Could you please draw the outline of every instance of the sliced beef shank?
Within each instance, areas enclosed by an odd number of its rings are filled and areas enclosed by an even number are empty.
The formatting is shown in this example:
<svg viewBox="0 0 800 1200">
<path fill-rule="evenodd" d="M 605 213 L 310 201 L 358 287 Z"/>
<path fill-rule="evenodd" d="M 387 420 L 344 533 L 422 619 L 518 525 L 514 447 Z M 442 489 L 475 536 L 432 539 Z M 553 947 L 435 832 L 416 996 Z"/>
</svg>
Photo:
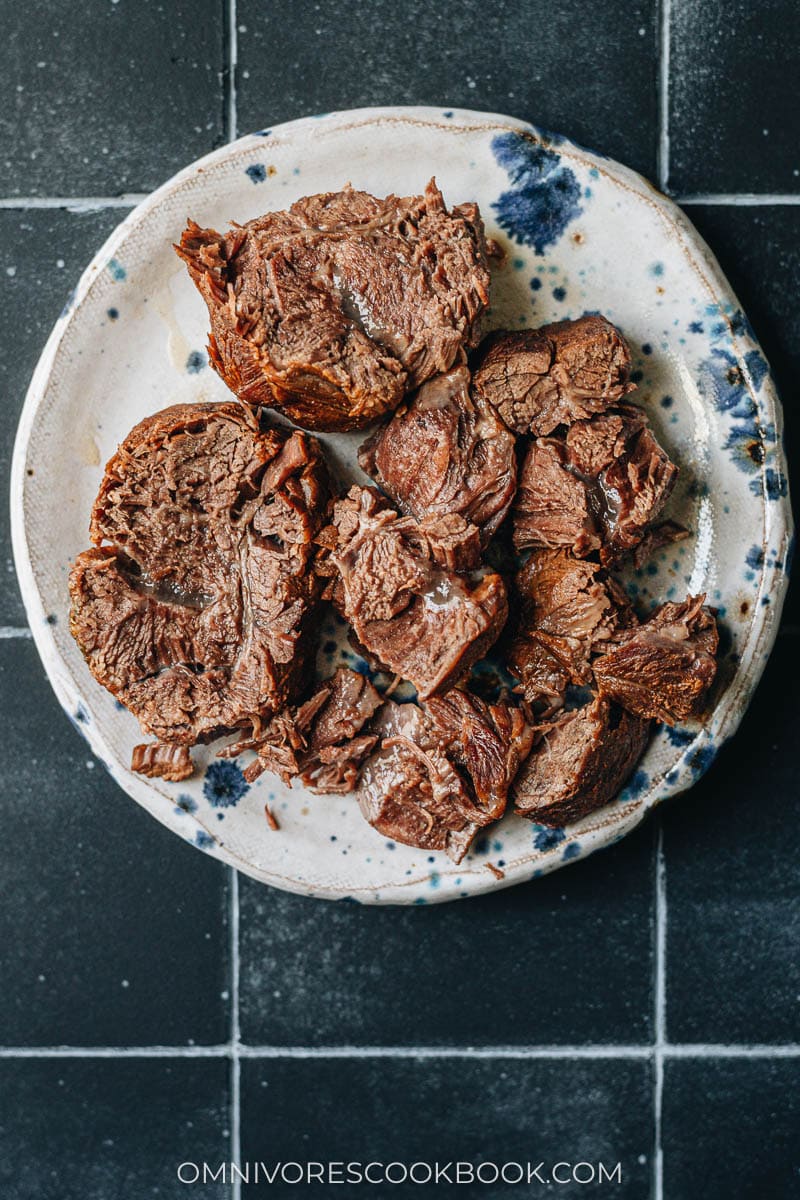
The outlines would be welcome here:
<svg viewBox="0 0 800 1200">
<path fill-rule="evenodd" d="M 498 637 L 507 617 L 506 591 L 500 576 L 491 572 L 476 580 L 458 572 L 479 566 L 478 532 L 459 517 L 415 519 L 398 515 L 375 490 L 353 486 L 347 497 L 334 505 L 333 523 L 318 536 L 324 551 L 317 569 L 331 579 L 325 594 L 349 622 L 358 641 L 381 667 L 412 682 L 422 700 L 451 687 Z"/>
<path fill-rule="evenodd" d="M 236 403 L 179 405 L 145 419 L 128 436 L 108 464 L 92 515 L 90 534 L 94 547 L 78 556 L 70 574 L 71 630 L 94 676 L 137 717 L 144 730 L 173 746 L 189 746 L 232 729 L 251 728 L 291 700 L 303 670 L 309 617 L 320 590 L 312 569 L 314 539 L 327 507 L 326 474 L 317 443 L 305 434 L 260 430 L 254 417 Z M 162 756 L 155 751 L 139 760 L 150 771 Z"/>
<path fill-rule="evenodd" d="M 491 403 L 509 428 L 520 434 L 548 435 L 560 426 L 602 411 L 619 402 L 634 386 L 630 381 L 630 354 L 625 340 L 616 328 L 601 316 L 587 316 L 574 321 L 562 321 L 533 330 L 493 333 L 482 344 L 474 377 L 476 391 Z"/>
<path fill-rule="evenodd" d="M 623 710 L 599 695 L 584 707 L 565 713 L 539 731 L 542 737 L 524 764 L 512 787 L 516 813 L 545 825 L 562 826 L 580 819 L 609 802 L 621 789 L 644 750 L 649 734 L 648 722 Z"/>
<path fill-rule="evenodd" d="M 440 372 L 448 370 L 477 341 L 477 321 L 488 303 L 489 277 L 482 220 L 476 205 L 467 203 L 448 211 L 433 180 L 422 196 L 379 199 L 353 188 L 299 199 L 286 211 L 268 213 L 224 234 L 189 223 L 177 248 L 206 303 L 211 317 L 210 362 L 245 404 L 277 407 L 298 424 L 313 429 L 341 430 L 361 428 L 398 406 L 405 393 Z"/>
<path fill-rule="evenodd" d="M 470 374 L 464 365 L 428 381 L 395 415 L 364 444 L 359 456 L 360 467 L 380 485 L 402 512 L 420 519 L 429 515 L 457 514 L 476 526 L 485 544 L 499 526 L 513 501 L 516 483 L 515 438 L 485 399 L 470 394 Z"/>
<path fill-rule="evenodd" d="M 689 597 L 682 604 L 664 603 L 650 618 L 594 662 L 594 674 L 601 693 L 641 717 L 654 718 L 672 725 L 696 715 L 715 677 L 717 666 L 718 633 L 714 614 L 702 605 L 706 596 Z"/>
</svg>

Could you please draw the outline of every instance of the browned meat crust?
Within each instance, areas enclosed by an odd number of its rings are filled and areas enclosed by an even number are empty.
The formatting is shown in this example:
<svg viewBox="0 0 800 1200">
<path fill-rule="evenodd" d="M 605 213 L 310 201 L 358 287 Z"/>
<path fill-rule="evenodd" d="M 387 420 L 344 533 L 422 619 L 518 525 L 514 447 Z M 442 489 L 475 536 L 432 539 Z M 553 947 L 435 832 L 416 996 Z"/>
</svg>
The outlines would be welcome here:
<svg viewBox="0 0 800 1200">
<path fill-rule="evenodd" d="M 194 766 L 187 747 L 183 745 L 171 745 L 159 742 L 134 746 L 132 754 L 131 771 L 150 777 L 160 777 L 170 781 L 181 781 L 192 775 Z"/>
<path fill-rule="evenodd" d="M 422 196 L 379 199 L 351 188 L 298 200 L 288 211 L 269 213 L 223 234 L 189 223 L 177 248 L 206 303 L 211 317 L 210 361 L 222 378 L 245 404 L 274 406 L 303 427 L 321 430 L 359 429 L 395 409 L 407 392 L 462 359 L 478 337 L 478 320 L 488 303 L 489 276 L 483 227 L 478 207 L 469 203 L 447 210 L 433 179 Z"/>
</svg>

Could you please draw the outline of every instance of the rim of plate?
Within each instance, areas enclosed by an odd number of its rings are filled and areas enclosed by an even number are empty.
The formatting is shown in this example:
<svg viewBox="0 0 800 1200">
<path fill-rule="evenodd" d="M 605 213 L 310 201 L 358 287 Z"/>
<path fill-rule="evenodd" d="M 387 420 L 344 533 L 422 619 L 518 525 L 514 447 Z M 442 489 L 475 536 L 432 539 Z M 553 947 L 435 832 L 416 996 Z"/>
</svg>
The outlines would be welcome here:
<svg viewBox="0 0 800 1200">
<path fill-rule="evenodd" d="M 521 132 L 546 145 L 556 145 L 559 154 L 593 167 L 655 209 L 678 240 L 686 259 L 715 297 L 741 305 L 710 249 L 678 205 L 642 176 L 621 163 L 518 118 L 477 110 L 431 106 L 364 107 L 304 117 L 242 136 L 181 169 L 131 210 L 104 242 L 85 269 L 46 342 L 30 382 L 17 428 L 10 478 L 12 548 L 18 580 L 33 639 L 52 688 L 69 718 L 82 697 L 58 650 L 38 590 L 29 551 L 24 510 L 25 465 L 29 440 L 60 344 L 98 274 L 132 230 L 142 224 L 154 209 L 203 169 L 226 161 L 229 157 L 260 142 L 265 131 L 285 142 L 305 130 L 342 132 L 366 126 L 399 124 L 457 135 L 493 130 Z M 788 486 L 785 494 L 770 502 L 762 495 L 762 549 L 774 548 L 787 569 L 770 573 L 766 552 L 759 576 L 755 602 L 736 673 L 707 720 L 670 770 L 671 782 L 659 773 L 644 793 L 617 807 L 612 819 L 599 810 L 596 821 L 582 824 L 579 852 L 568 859 L 533 850 L 505 864 L 502 879 L 486 869 L 472 873 L 452 864 L 437 871 L 442 884 L 435 894 L 426 893 L 427 903 L 467 898 L 514 885 L 580 860 L 629 834 L 660 802 L 691 787 L 708 768 L 717 750 L 735 733 L 758 683 L 775 640 L 788 581 L 788 566 L 793 544 L 793 524 L 783 437 L 782 407 L 770 372 L 760 387 L 759 415 L 772 421 L 776 430 L 775 465 Z M 257 867 L 226 846 L 215 842 L 213 849 L 196 847 L 259 881 L 283 890 L 324 899 L 347 898 L 367 903 L 413 904 L 419 887 L 430 878 L 429 870 L 402 882 L 392 880 L 378 887 L 318 886 Z M 132 774 L 119 760 L 94 721 L 77 727 L 117 784 L 170 831 L 177 832 L 169 818 L 172 806 L 155 808 L 152 795 L 164 798 L 154 782 Z M 736 359 L 760 345 L 749 330 L 736 333 Z M 461 876 L 462 891 L 445 885 L 457 874 Z M 766 608 L 759 602 L 768 591 L 771 601 Z"/>
</svg>

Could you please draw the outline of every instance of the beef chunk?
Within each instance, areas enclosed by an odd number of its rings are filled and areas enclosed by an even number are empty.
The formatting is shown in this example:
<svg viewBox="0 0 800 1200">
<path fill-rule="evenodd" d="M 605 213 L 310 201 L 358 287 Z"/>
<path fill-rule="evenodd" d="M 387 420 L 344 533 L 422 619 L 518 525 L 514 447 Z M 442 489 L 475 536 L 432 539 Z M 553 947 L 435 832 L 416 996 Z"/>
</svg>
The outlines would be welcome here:
<svg viewBox="0 0 800 1200">
<path fill-rule="evenodd" d="M 536 547 L 571 547 L 576 555 L 585 556 L 600 548 L 601 541 L 598 526 L 592 510 L 591 497 L 586 483 L 570 472 L 564 442 L 554 439 L 538 439 L 529 446 L 520 470 L 519 485 L 513 511 L 513 538 L 515 547 L 520 551 Z"/>
<path fill-rule="evenodd" d="M 602 411 L 619 402 L 635 386 L 629 381 L 630 357 L 626 342 L 617 329 L 602 316 L 587 316 L 577 320 L 560 322 L 532 330 L 494 333 L 482 344 L 474 381 L 476 390 L 490 401 L 509 428 L 517 432 L 545 436 L 560 426 Z"/>
<path fill-rule="evenodd" d="M 674 486 L 677 470 L 651 432 L 641 411 L 629 405 L 624 408 L 573 423 L 563 438 L 537 439 L 529 448 L 520 473 L 520 486 L 514 510 L 514 540 L 518 550 L 539 546 L 570 546 L 579 557 L 599 548 L 601 561 L 609 566 L 639 545 L 652 521 L 658 516 Z"/>
<path fill-rule="evenodd" d="M 427 850 L 444 850 L 456 863 L 462 860 L 478 830 L 503 814 L 510 782 L 531 745 L 532 732 L 520 713 L 503 705 L 489 707 L 477 698 L 457 690 L 420 708 L 413 704 L 385 703 L 372 728 L 381 736 L 377 750 L 364 763 L 357 795 L 364 817 L 385 837 Z"/>
<path fill-rule="evenodd" d="M 477 566 L 477 531 L 459 517 L 414 519 L 400 518 L 374 489 L 353 486 L 347 497 L 334 506 L 333 522 L 319 537 L 325 553 L 317 568 L 331 579 L 326 594 L 350 623 L 357 640 L 383 668 L 410 681 L 423 700 L 452 686 L 498 637 L 507 617 L 506 591 L 499 574 L 486 573 L 478 582 L 457 573 L 457 569 Z"/>
<path fill-rule="evenodd" d="M 354 790 L 360 762 L 373 748 L 378 738 L 374 735 L 360 734 L 382 702 L 379 693 L 362 674 L 340 667 L 304 704 L 284 710 L 253 738 L 238 742 L 221 752 L 221 757 L 232 757 L 247 749 L 255 750 L 257 757 L 244 771 L 247 781 L 252 782 L 265 770 L 275 772 L 290 786 L 292 778 L 299 776 L 309 790 L 321 793 L 346 793 Z"/>
<path fill-rule="evenodd" d="M 623 638 L 620 643 L 595 661 L 594 672 L 601 693 L 641 717 L 654 718 L 672 725 L 696 714 L 716 674 L 717 665 L 718 631 L 713 613 L 702 605 L 706 596 L 689 597 L 681 604 L 667 603 L 658 608 L 649 620 Z"/>
<path fill-rule="evenodd" d="M 516 481 L 515 438 L 483 397 L 470 395 L 468 368 L 461 366 L 426 383 L 394 417 L 365 443 L 358 458 L 362 469 L 376 480 L 402 512 L 420 519 L 428 515 L 458 514 L 479 528 L 485 544 L 505 517 L 514 496 Z"/>
<path fill-rule="evenodd" d="M 187 746 L 230 730 L 255 726 L 290 700 L 302 675 L 310 614 L 320 589 L 311 566 L 315 549 L 313 540 L 327 507 L 325 472 L 317 443 L 301 432 L 260 431 L 254 417 L 236 403 L 176 406 L 146 419 L 130 433 L 108 464 L 92 515 L 90 533 L 94 548 L 79 555 L 70 573 L 71 630 L 95 678 L 135 714 L 144 729 L 166 743 Z"/>
<path fill-rule="evenodd" d="M 456 363 L 477 338 L 477 320 L 488 304 L 489 277 L 482 221 L 477 206 L 467 203 L 448 211 L 433 180 L 423 196 L 379 199 L 351 188 L 298 200 L 288 211 L 268 213 L 223 235 L 190 222 L 177 248 L 206 303 L 211 317 L 210 361 L 225 382 L 246 404 L 275 406 L 297 423 L 311 429 L 341 430 L 362 428 L 397 406 L 407 391 Z"/>
<path fill-rule="evenodd" d="M 509 648 L 508 667 L 520 679 L 525 699 L 530 702 L 541 701 L 557 706 L 563 702 L 565 690 L 570 683 L 579 685 L 591 682 L 590 656 L 604 646 L 614 631 L 635 622 L 635 616 L 623 593 L 598 565 L 576 558 L 566 549 L 535 551 L 516 577 L 513 595 L 519 600 L 519 617 L 516 634 Z"/>
<path fill-rule="evenodd" d="M 150 777 L 160 777 L 170 781 L 181 781 L 191 776 L 195 768 L 187 747 L 183 745 L 174 745 L 159 742 L 134 746 L 132 754 L 131 771 Z"/>
<path fill-rule="evenodd" d="M 562 826 L 580 819 L 609 802 L 621 789 L 644 750 L 649 734 L 649 723 L 619 708 L 604 697 L 597 697 L 584 707 L 565 713 L 541 730 L 541 739 L 523 766 L 513 786 L 515 812 L 539 823 L 552 826 Z"/>
</svg>

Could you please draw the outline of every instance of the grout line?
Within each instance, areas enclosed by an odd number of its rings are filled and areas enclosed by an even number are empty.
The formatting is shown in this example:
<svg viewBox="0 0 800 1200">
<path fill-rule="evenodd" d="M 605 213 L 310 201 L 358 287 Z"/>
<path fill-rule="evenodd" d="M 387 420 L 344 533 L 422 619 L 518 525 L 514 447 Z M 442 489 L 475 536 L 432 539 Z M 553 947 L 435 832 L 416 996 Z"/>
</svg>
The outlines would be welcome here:
<svg viewBox="0 0 800 1200">
<path fill-rule="evenodd" d="M 663 1200 L 662 1105 L 663 1101 L 664 1058 L 666 1039 L 666 942 L 667 920 L 666 869 L 663 842 L 663 824 L 659 813 L 656 849 L 655 876 L 655 954 L 654 977 L 654 1148 L 653 1161 L 653 1200 Z"/>
<path fill-rule="evenodd" d="M 147 198 L 148 193 L 128 193 L 114 197 L 10 197 L 0 198 L 0 209 L 18 210 L 39 209 L 45 210 L 66 209 L 73 212 L 87 212 L 107 208 L 131 208 Z"/>
<path fill-rule="evenodd" d="M 658 30 L 657 34 L 659 66 L 658 85 L 659 137 L 657 158 L 658 164 L 658 179 L 661 190 L 666 191 L 668 187 L 670 146 L 669 129 L 669 80 L 670 58 L 670 20 L 671 0 L 660 0 L 657 10 L 658 16 Z"/>
<path fill-rule="evenodd" d="M 238 1164 L 241 1160 L 241 1071 L 240 1062 L 239 959 L 239 905 L 238 874 L 233 866 L 230 870 L 230 993 L 231 1015 L 230 1051 L 231 1067 L 231 1125 L 230 1134 L 231 1162 Z M 231 1200 L 240 1200 L 241 1192 L 241 1179 L 232 1180 Z"/>
<path fill-rule="evenodd" d="M 534 1060 L 583 1059 L 587 1060 L 648 1059 L 654 1056 L 654 1046 L 634 1045 L 439 1047 L 385 1046 L 331 1046 L 309 1047 L 285 1046 L 247 1046 L 240 1043 L 235 1048 L 236 1059 L 341 1059 L 388 1058 L 428 1060 L 437 1059 L 509 1059 Z M 96 1047 L 62 1046 L 21 1047 L 0 1047 L 0 1059 L 141 1058 L 232 1058 L 234 1053 L 231 1042 L 217 1045 L 187 1046 Z M 663 1059 L 800 1059 L 800 1043 L 743 1045 L 681 1043 L 661 1047 Z"/>
<path fill-rule="evenodd" d="M 702 193 L 698 194 L 690 194 L 674 198 L 677 204 L 687 206 L 696 205 L 723 206 L 727 205 L 738 206 L 800 205 L 800 193 L 765 193 L 761 194 L 751 193 Z"/>
<path fill-rule="evenodd" d="M 30 628 L 26 627 L 0 626 L 0 640 L 5 639 L 11 639 L 18 638 L 29 639 L 33 636 Z"/>
<path fill-rule="evenodd" d="M 236 0 L 227 0 L 227 49 L 228 53 L 227 62 L 227 136 L 229 142 L 237 138 L 237 82 L 236 78 L 238 55 L 237 4 Z"/>
<path fill-rule="evenodd" d="M 230 1047 L 226 1044 L 216 1045 L 190 1046 L 92 1047 L 55 1046 L 45 1047 L 0 1047 L 0 1059 L 42 1059 L 46 1058 L 61 1059 L 82 1058 L 86 1059 L 127 1058 L 216 1058 L 230 1056 Z"/>
<path fill-rule="evenodd" d="M 261 1046 L 240 1046 L 239 1053 L 244 1058 L 346 1059 L 387 1058 L 428 1060 L 433 1059 L 515 1059 L 528 1060 L 573 1059 L 645 1059 L 652 1056 L 651 1046 L 617 1046 L 587 1045 L 583 1046 L 502 1046 L 480 1047 L 344 1046 L 301 1047 Z"/>
</svg>

